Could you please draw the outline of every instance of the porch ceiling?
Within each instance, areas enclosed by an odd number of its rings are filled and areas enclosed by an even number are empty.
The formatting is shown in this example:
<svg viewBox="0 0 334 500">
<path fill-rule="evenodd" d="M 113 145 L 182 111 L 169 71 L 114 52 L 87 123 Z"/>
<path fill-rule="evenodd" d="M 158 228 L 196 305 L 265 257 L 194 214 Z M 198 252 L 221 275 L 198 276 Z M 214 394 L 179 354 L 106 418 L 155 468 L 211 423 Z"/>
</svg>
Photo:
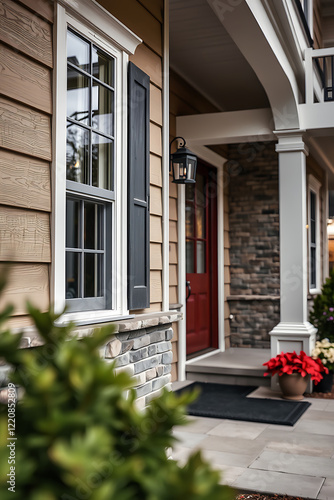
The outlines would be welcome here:
<svg viewBox="0 0 334 500">
<path fill-rule="evenodd" d="M 270 106 L 265 92 L 255 73 L 214 13 L 206 0 L 170 0 L 170 63 L 171 67 L 212 102 L 220 111 L 228 111 L 265 108 Z"/>
</svg>

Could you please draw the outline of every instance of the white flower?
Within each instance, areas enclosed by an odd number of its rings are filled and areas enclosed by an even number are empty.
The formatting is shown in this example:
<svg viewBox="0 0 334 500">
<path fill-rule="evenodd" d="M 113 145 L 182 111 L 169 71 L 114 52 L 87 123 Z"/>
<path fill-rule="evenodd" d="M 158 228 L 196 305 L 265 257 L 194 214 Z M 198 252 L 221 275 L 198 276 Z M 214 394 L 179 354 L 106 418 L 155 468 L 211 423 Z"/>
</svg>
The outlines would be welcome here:
<svg viewBox="0 0 334 500">
<path fill-rule="evenodd" d="M 325 359 L 323 359 L 322 362 L 325 366 L 327 364 L 327 360 Z"/>
</svg>

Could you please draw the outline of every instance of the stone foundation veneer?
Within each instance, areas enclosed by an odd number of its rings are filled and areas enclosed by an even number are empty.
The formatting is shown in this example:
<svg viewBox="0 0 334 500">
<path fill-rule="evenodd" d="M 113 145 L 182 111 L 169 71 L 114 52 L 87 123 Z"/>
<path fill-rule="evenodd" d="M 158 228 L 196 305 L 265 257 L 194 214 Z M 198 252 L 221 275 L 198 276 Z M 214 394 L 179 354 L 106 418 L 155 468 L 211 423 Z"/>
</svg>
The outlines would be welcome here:
<svg viewBox="0 0 334 500">
<path fill-rule="evenodd" d="M 171 340 L 173 336 L 172 323 L 181 319 L 182 314 L 175 312 L 158 313 L 143 315 L 127 320 L 115 323 L 115 334 L 107 344 L 100 348 L 100 355 L 108 363 L 116 361 L 116 372 L 124 371 L 133 377 L 137 396 L 136 404 L 138 408 L 143 409 L 153 397 L 158 396 L 164 388 L 171 389 L 171 366 L 173 357 Z M 29 348 L 43 345 L 43 341 L 30 327 L 26 332 L 26 336 L 22 338 L 21 348 Z M 7 386 L 7 377 L 8 367 L 0 360 L 0 391 Z M 98 325 L 86 327 L 78 327 L 74 332 L 80 337 L 89 336 Z"/>
</svg>

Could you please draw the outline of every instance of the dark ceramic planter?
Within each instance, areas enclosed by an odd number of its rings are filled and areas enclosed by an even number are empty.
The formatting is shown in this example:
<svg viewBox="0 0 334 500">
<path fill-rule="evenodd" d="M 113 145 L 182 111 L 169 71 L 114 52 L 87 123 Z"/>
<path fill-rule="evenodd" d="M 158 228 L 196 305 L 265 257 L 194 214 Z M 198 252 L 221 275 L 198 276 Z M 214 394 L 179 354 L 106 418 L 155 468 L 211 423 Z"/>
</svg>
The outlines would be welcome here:
<svg viewBox="0 0 334 500">
<path fill-rule="evenodd" d="M 332 391 L 333 383 L 333 372 L 329 372 L 328 374 L 323 374 L 323 378 L 317 385 L 313 384 L 313 392 L 322 393 L 329 393 Z"/>
</svg>

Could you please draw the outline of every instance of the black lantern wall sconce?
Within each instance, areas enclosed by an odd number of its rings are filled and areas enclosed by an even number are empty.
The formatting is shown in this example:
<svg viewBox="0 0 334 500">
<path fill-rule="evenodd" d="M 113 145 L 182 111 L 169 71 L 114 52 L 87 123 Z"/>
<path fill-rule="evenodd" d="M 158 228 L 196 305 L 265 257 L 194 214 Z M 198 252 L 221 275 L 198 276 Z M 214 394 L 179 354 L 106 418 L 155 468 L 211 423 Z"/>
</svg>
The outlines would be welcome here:
<svg viewBox="0 0 334 500">
<path fill-rule="evenodd" d="M 173 178 L 174 183 L 182 184 L 186 184 L 195 183 L 197 163 L 197 156 L 189 150 L 186 146 L 186 140 L 182 137 L 175 137 L 170 143 L 170 170 L 172 170 Z M 172 143 L 177 140 L 183 141 L 182 146 L 178 146 L 177 151 L 171 154 L 171 147 Z"/>
</svg>

